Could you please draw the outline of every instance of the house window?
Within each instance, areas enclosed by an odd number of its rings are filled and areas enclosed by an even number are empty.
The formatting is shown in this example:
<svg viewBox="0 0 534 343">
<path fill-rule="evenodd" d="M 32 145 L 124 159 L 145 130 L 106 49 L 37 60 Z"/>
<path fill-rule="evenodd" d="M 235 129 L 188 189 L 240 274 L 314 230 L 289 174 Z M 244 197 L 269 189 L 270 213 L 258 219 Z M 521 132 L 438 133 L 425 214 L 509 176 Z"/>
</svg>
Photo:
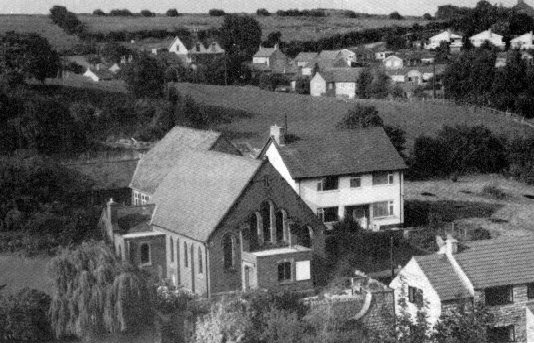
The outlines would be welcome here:
<svg viewBox="0 0 534 343">
<path fill-rule="evenodd" d="M 202 251 L 200 247 L 198 247 L 198 273 L 201 274 L 203 273 L 203 260 Z"/>
<path fill-rule="evenodd" d="M 497 343 L 508 342 L 512 342 L 516 340 L 515 337 L 515 329 L 513 325 L 509 325 L 511 326 L 495 327 L 490 327 L 487 332 L 488 334 L 488 342 Z"/>
<path fill-rule="evenodd" d="M 506 286 L 502 286 L 489 288 L 485 289 L 485 301 L 486 305 L 491 306 L 509 304 L 513 302 L 513 286 L 509 285 Z"/>
<path fill-rule="evenodd" d="M 410 302 L 415 304 L 419 306 L 422 306 L 423 304 L 423 292 L 422 290 L 415 287 L 409 286 L 408 289 L 408 297 Z"/>
<path fill-rule="evenodd" d="M 134 206 L 139 205 L 140 203 L 140 194 L 136 191 L 134 191 Z"/>
<path fill-rule="evenodd" d="M 527 285 L 527 296 L 529 299 L 533 299 L 534 297 L 534 283 L 531 283 Z"/>
<path fill-rule="evenodd" d="M 170 253 L 170 260 L 172 264 L 174 261 L 174 242 L 172 237 L 170 237 L 169 249 Z"/>
<path fill-rule="evenodd" d="M 394 182 L 394 177 L 393 173 L 389 172 L 382 172 L 380 173 L 374 173 L 372 177 L 372 181 L 373 185 L 382 185 L 393 184 Z"/>
<path fill-rule="evenodd" d="M 146 205 L 149 201 L 149 196 L 142 194 L 141 195 L 141 203 L 142 205 Z"/>
<path fill-rule="evenodd" d="M 350 188 L 357 188 L 361 187 L 361 177 L 351 177 L 350 180 Z"/>
<path fill-rule="evenodd" d="M 337 176 L 329 176 L 331 177 L 327 177 L 320 179 L 322 180 L 317 183 L 317 190 L 320 191 L 325 191 L 336 190 L 338 189 L 339 179 Z"/>
<path fill-rule="evenodd" d="M 184 247 L 184 265 L 187 269 L 189 262 L 188 264 L 188 260 L 187 243 L 185 242 L 183 243 Z"/>
<path fill-rule="evenodd" d="M 141 265 L 149 265 L 151 264 L 151 260 L 150 245 L 149 243 L 142 243 L 140 246 L 140 261 Z"/>
<path fill-rule="evenodd" d="M 382 202 L 378 202 L 373 204 L 373 218 L 377 218 L 384 217 L 393 216 L 394 212 L 394 208 L 393 201 L 386 201 Z"/>
<path fill-rule="evenodd" d="M 287 281 L 291 281 L 291 262 L 283 262 L 278 264 L 278 281 L 281 282 Z"/>
<path fill-rule="evenodd" d="M 224 268 L 228 270 L 229 269 L 233 269 L 235 266 L 235 245 L 234 238 L 229 234 L 228 234 L 223 237 L 223 248 Z"/>
<path fill-rule="evenodd" d="M 320 219 L 324 222 L 333 222 L 338 221 L 339 217 L 338 216 L 338 207 L 327 207 L 323 208 L 318 208 L 317 211 L 317 215 L 319 219 Z"/>
<path fill-rule="evenodd" d="M 276 213 L 276 224 L 275 228 L 276 232 L 276 242 L 280 242 L 284 241 L 285 237 L 284 232 L 284 214 L 281 210 Z"/>
<path fill-rule="evenodd" d="M 268 201 L 264 201 L 261 206 L 261 207 L 260 211 L 262 220 L 263 228 L 263 238 L 264 242 L 270 242 L 271 240 L 271 205 Z"/>
</svg>

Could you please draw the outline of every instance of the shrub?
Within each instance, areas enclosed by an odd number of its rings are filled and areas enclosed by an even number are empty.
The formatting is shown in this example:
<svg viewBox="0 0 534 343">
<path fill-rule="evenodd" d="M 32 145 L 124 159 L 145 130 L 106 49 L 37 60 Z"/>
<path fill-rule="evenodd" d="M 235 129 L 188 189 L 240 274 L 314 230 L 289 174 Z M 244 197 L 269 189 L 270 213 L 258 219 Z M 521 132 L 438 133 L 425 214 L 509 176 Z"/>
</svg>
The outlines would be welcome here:
<svg viewBox="0 0 534 343">
<path fill-rule="evenodd" d="M 0 341 L 11 342 L 16 341 L 45 342 L 53 339 L 49 320 L 47 315 L 51 300 L 49 296 L 42 292 L 34 289 L 25 288 L 13 295 L 5 296 L 0 296 Z"/>
<path fill-rule="evenodd" d="M 426 13 L 424 14 L 423 14 L 422 18 L 425 20 L 430 21 L 434 19 L 430 13 Z"/>
<path fill-rule="evenodd" d="M 260 75 L 259 82 L 259 87 L 260 89 L 273 91 L 275 90 L 277 86 L 283 85 L 287 85 L 289 84 L 289 80 L 286 76 L 279 74 L 271 74 L 265 73 Z"/>
<path fill-rule="evenodd" d="M 499 200 L 505 199 L 507 196 L 506 192 L 505 192 L 495 184 L 486 184 L 482 189 L 482 194 Z"/>
<path fill-rule="evenodd" d="M 309 77 L 301 77 L 296 80 L 295 91 L 299 94 L 309 94 L 310 92 L 310 81 Z"/>
<path fill-rule="evenodd" d="M 85 70 L 85 68 L 81 65 L 75 62 L 69 62 L 64 66 L 65 70 L 70 71 L 76 74 L 83 74 Z"/>
<path fill-rule="evenodd" d="M 93 11 L 93 15 L 100 16 L 105 16 L 106 14 L 105 12 L 100 9 L 97 9 Z"/>
<path fill-rule="evenodd" d="M 356 12 L 349 10 L 347 11 L 345 11 L 345 16 L 349 18 L 359 18 L 359 16 Z"/>
<path fill-rule="evenodd" d="M 256 13 L 259 16 L 270 16 L 270 12 L 266 9 L 265 8 L 261 8 L 257 10 Z"/>
<path fill-rule="evenodd" d="M 176 10 L 178 9 L 169 9 L 168 11 L 167 9 L 166 15 L 170 17 L 176 17 L 180 16 L 180 13 Z"/>
<path fill-rule="evenodd" d="M 147 17 L 154 17 L 155 15 L 156 14 L 150 11 L 151 10 L 143 9 L 145 10 L 141 10 L 140 14 L 142 15 L 140 16 Z"/>
<path fill-rule="evenodd" d="M 133 14 L 130 10 L 126 9 L 112 9 L 109 13 L 110 16 L 133 16 Z"/>
<path fill-rule="evenodd" d="M 220 9 L 210 9 L 208 13 L 209 13 L 210 16 L 224 16 L 226 14 L 224 10 Z"/>
<path fill-rule="evenodd" d="M 357 104 L 354 108 L 350 109 L 343 119 L 337 124 L 337 128 L 344 129 L 350 129 L 363 128 L 370 127 L 383 126 L 383 122 L 382 118 L 378 114 L 378 112 L 374 106 L 368 106 Z"/>
<path fill-rule="evenodd" d="M 391 12 L 393 13 L 389 14 L 389 19 L 394 20 L 402 20 L 405 18 L 402 15 L 397 12 Z"/>
</svg>

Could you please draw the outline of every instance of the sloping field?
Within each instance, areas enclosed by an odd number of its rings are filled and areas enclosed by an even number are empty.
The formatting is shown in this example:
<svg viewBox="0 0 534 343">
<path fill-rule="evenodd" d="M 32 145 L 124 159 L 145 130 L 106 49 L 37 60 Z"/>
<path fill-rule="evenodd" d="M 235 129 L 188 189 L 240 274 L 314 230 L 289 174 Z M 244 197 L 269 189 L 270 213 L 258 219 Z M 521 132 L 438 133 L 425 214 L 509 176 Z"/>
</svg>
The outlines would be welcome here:
<svg viewBox="0 0 534 343">
<path fill-rule="evenodd" d="M 45 15 L 0 15 L 0 34 L 10 31 L 25 33 L 36 33 L 48 39 L 52 46 L 58 50 L 61 50 L 70 48 L 79 42 L 78 38 L 72 35 L 68 35 L 61 29 L 52 23 L 50 19 Z"/>
<path fill-rule="evenodd" d="M 383 100 L 363 100 L 345 101 L 332 98 L 317 98 L 309 96 L 262 91 L 255 87 L 214 86 L 187 84 L 176 84 L 177 89 L 183 94 L 188 94 L 200 103 L 238 109 L 256 114 L 255 117 L 238 119 L 230 124 L 222 125 L 218 129 L 231 133 L 235 139 L 244 138 L 252 143 L 256 147 L 260 147 L 268 137 L 269 127 L 274 124 L 282 125 L 287 116 L 288 132 L 298 135 L 310 132 L 318 132 L 335 131 L 335 126 L 351 107 L 356 103 L 375 106 L 386 125 L 398 125 L 407 132 L 408 146 L 412 145 L 415 138 L 422 134 L 433 135 L 445 125 L 484 125 L 496 133 L 505 135 L 509 137 L 520 135 L 534 134 L 534 129 L 514 121 L 508 117 L 492 113 L 480 112 L 472 113 L 465 108 L 460 106 L 415 102 L 411 103 Z"/>
</svg>

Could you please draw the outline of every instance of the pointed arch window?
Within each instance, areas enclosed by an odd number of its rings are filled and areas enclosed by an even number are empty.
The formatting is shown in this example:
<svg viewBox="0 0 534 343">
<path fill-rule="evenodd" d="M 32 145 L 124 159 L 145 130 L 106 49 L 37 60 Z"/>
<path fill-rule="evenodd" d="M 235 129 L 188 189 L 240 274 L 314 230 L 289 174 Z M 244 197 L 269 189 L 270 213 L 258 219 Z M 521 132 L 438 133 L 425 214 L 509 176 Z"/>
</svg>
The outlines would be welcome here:
<svg viewBox="0 0 534 343">
<path fill-rule="evenodd" d="M 285 241 L 286 238 L 285 231 L 286 213 L 282 210 L 281 210 L 276 213 L 275 220 L 275 233 L 276 241 L 278 242 Z"/>
<path fill-rule="evenodd" d="M 234 250 L 236 249 L 235 245 L 235 239 L 232 235 L 228 234 L 223 237 L 223 250 L 224 268 L 228 270 L 229 269 L 233 269 L 235 266 L 236 251 Z"/>
<path fill-rule="evenodd" d="M 264 201 L 261 205 L 260 211 L 262 220 L 263 230 L 263 241 L 266 242 L 271 242 L 271 218 L 272 204 L 268 201 Z"/>
</svg>

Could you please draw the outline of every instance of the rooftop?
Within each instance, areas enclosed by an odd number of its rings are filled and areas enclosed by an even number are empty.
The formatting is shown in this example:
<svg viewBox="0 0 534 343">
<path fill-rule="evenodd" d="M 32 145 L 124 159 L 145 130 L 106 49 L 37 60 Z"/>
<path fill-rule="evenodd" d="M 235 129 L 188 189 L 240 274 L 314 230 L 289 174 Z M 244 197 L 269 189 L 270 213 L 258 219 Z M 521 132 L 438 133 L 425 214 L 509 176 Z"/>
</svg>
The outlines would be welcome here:
<svg viewBox="0 0 534 343">
<path fill-rule="evenodd" d="M 280 255 L 295 253 L 302 252 L 309 252 L 313 251 L 309 248 L 304 247 L 299 245 L 293 245 L 295 246 L 279 248 L 275 249 L 265 250 L 253 252 L 251 254 L 257 257 L 273 256 Z"/>
<path fill-rule="evenodd" d="M 364 68 L 333 68 L 325 71 L 319 71 L 318 73 L 328 82 L 357 82 L 358 79 Z"/>
</svg>

